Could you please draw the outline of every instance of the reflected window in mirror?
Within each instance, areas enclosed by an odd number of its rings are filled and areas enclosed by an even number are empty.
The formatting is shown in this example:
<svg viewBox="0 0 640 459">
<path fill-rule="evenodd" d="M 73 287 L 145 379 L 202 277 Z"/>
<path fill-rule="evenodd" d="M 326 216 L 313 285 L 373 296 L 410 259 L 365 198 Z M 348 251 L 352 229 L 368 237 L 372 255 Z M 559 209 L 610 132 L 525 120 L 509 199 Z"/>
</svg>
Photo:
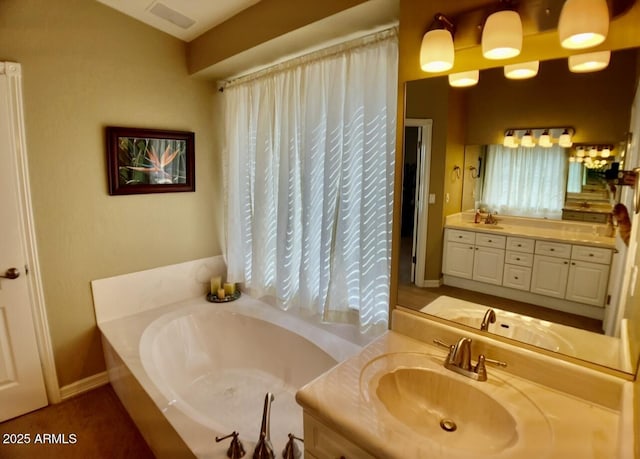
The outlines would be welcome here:
<svg viewBox="0 0 640 459">
<path fill-rule="evenodd" d="M 488 145 L 486 149 L 485 172 L 480 207 L 486 207 L 489 211 L 512 215 L 545 218 L 561 218 L 565 192 L 567 171 L 567 160 L 565 149 L 556 145 L 545 148 L 539 146 L 510 148 L 499 145 Z"/>
</svg>

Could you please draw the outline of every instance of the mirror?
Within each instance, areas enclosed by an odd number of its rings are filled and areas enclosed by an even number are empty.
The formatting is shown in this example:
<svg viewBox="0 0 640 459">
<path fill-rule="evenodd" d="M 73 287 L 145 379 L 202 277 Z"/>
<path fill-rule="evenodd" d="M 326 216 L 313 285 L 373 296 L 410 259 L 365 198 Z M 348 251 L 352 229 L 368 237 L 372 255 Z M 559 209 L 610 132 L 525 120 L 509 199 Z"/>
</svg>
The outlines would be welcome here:
<svg viewBox="0 0 640 459">
<path fill-rule="evenodd" d="M 639 165 L 629 163 L 628 150 L 631 109 L 640 71 L 638 49 L 613 51 L 609 67 L 603 71 L 586 74 L 573 74 L 568 71 L 566 58 L 541 62 L 539 73 L 534 79 L 517 81 L 504 79 L 502 67 L 480 71 L 480 83 L 473 88 L 451 89 L 445 76 L 407 82 L 405 89 L 405 119 L 433 121 L 429 132 L 407 133 L 406 129 L 417 129 L 408 125 L 405 129 L 405 158 L 419 169 L 423 150 L 419 142 L 407 143 L 408 139 L 422 138 L 429 144 L 431 173 L 414 181 L 428 190 L 429 204 L 420 209 L 429 216 L 419 225 L 405 213 L 416 213 L 414 207 L 405 202 L 412 194 L 403 181 L 401 246 L 399 263 L 397 304 L 419 310 L 440 296 L 441 312 L 431 309 L 433 314 L 477 329 L 488 306 L 497 308 L 508 327 L 492 331 L 519 341 L 629 373 L 635 372 L 638 359 L 637 352 L 626 360 L 634 363 L 628 366 L 602 351 L 603 347 L 577 345 L 596 340 L 599 335 L 619 351 L 620 345 L 619 318 L 612 337 L 603 335 L 603 317 L 587 317 L 551 308 L 547 305 L 506 299 L 488 290 L 484 294 L 440 284 L 443 256 L 444 217 L 474 208 L 478 195 L 478 180 L 486 164 L 483 154 L 487 145 L 502 144 L 505 129 L 571 127 L 575 129 L 573 144 L 609 144 L 614 146 L 612 155 L 622 168 L 629 169 Z M 584 188 L 568 192 L 564 186 L 564 204 L 587 201 L 592 205 L 610 206 L 610 199 L 627 202 L 631 213 L 633 188 L 617 187 L 614 195 L 601 195 L 602 191 L 589 187 L 585 177 Z M 416 270 L 410 260 L 418 258 L 411 250 L 416 245 L 418 228 L 428 233 L 427 241 L 420 251 L 425 259 L 423 279 L 414 277 Z M 636 329 L 640 307 L 629 303 L 623 317 Z M 625 254 L 619 253 L 611 264 L 611 276 L 622 276 L 614 269 L 624 269 L 624 261 L 617 263 Z M 600 236 L 607 223 L 585 224 Z M 484 305 L 472 318 L 470 302 Z M 497 220 L 509 218 L 499 212 Z"/>
</svg>

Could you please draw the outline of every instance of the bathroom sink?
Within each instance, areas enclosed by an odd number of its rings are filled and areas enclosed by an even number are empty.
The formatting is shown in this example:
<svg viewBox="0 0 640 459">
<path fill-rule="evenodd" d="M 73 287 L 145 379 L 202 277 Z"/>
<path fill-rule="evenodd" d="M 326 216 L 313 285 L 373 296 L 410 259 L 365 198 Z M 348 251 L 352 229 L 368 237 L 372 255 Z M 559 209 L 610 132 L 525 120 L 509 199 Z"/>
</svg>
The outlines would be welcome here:
<svg viewBox="0 0 640 459">
<path fill-rule="evenodd" d="M 471 384 L 463 382 L 444 373 L 420 368 L 400 368 L 382 376 L 378 383 L 376 395 L 392 416 L 406 425 L 418 434 L 435 440 L 446 446 L 488 453 L 501 451 L 515 444 L 519 438 L 514 417 L 497 401 Z"/>
<path fill-rule="evenodd" d="M 548 420 L 532 400 L 510 383 L 495 374 L 496 369 L 488 368 L 489 378 L 486 382 L 475 381 L 446 369 L 442 365 L 444 357 L 409 352 L 384 354 L 370 361 L 362 370 L 360 377 L 361 396 L 377 409 L 381 416 L 387 416 L 388 422 L 397 429 L 404 429 L 412 442 L 429 445 L 440 451 L 448 451 L 445 457 L 485 457 L 506 454 L 510 457 L 520 457 L 523 452 L 535 450 L 539 457 L 544 457 L 553 440 Z"/>
</svg>

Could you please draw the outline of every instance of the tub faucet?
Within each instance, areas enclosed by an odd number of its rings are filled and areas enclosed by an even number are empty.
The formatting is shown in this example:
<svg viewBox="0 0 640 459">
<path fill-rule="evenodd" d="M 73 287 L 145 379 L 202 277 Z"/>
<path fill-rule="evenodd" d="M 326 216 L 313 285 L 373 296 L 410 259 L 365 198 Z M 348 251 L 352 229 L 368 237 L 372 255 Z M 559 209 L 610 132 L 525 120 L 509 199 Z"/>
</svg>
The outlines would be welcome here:
<svg viewBox="0 0 640 459">
<path fill-rule="evenodd" d="M 235 431 L 230 434 L 222 437 L 215 437 L 216 444 L 217 443 L 228 438 L 233 437 L 230 445 L 226 453 L 228 458 L 233 459 L 240 459 L 246 454 L 243 446 L 238 438 L 239 434 Z"/>
<path fill-rule="evenodd" d="M 488 330 L 490 323 L 495 323 L 496 321 L 496 316 L 495 311 L 491 308 L 489 308 L 484 315 L 480 328 L 481 331 L 488 331 Z"/>
<path fill-rule="evenodd" d="M 255 448 L 253 455 L 253 459 L 275 459 L 275 454 L 270 439 L 270 408 L 271 402 L 275 399 L 272 393 L 268 392 L 265 396 L 260 436 Z"/>
</svg>

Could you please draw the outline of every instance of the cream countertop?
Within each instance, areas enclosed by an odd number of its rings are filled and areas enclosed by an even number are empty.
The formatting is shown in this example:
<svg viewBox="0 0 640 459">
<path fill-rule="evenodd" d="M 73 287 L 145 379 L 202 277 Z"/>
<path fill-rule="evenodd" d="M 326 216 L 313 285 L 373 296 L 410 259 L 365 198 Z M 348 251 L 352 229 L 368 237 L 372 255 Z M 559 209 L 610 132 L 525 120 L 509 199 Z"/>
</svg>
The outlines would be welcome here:
<svg viewBox="0 0 640 459">
<path fill-rule="evenodd" d="M 385 354 L 410 352 L 428 354 L 443 363 L 445 356 L 444 351 L 393 331 L 388 331 L 369 345 L 358 355 L 342 363 L 302 388 L 295 397 L 305 410 L 339 434 L 378 458 L 439 457 L 469 457 L 470 450 L 449 449 L 424 437 L 420 437 L 390 414 L 379 400 L 369 394 L 365 375 L 369 370 L 363 371 L 371 361 Z M 528 397 L 546 417 L 551 433 L 552 444 L 540 444 L 536 447 L 518 450 L 518 445 L 488 456 L 495 458 L 563 458 L 570 457 L 593 458 L 610 458 L 618 456 L 617 445 L 620 413 L 616 411 L 487 366 L 489 381 L 479 383 L 444 369 L 453 378 L 462 378 L 473 384 L 486 384 L 481 387 L 491 393 L 506 383 Z M 475 362 L 476 352 L 472 345 L 472 357 Z M 474 453 L 475 458 L 483 455 Z M 522 437 L 528 436 L 521 432 Z"/>
<path fill-rule="evenodd" d="M 604 236 L 606 232 L 606 224 L 567 221 L 563 220 L 552 220 L 505 216 L 497 215 L 498 225 L 493 225 L 473 222 L 474 214 L 469 212 L 464 212 L 451 215 L 446 217 L 445 228 L 482 232 L 509 236 L 533 238 L 555 242 L 611 248 L 615 248 L 615 238 Z"/>
</svg>

